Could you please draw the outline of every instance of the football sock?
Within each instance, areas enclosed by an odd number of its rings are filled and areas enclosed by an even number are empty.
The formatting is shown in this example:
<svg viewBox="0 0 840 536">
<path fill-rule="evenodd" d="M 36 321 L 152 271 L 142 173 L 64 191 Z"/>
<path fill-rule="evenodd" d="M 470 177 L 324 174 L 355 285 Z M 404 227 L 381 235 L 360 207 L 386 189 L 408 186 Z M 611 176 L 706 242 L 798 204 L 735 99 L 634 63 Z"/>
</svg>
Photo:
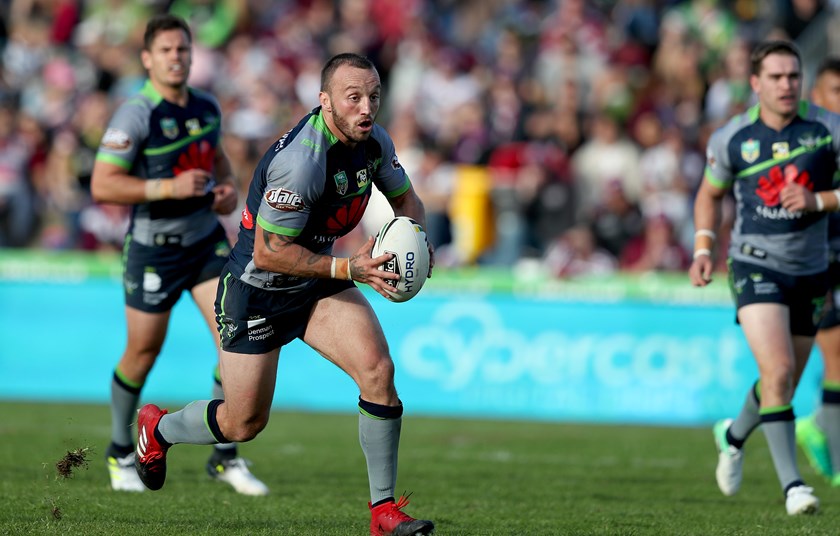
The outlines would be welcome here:
<svg viewBox="0 0 840 536">
<path fill-rule="evenodd" d="M 133 448 L 133 425 L 135 421 L 142 388 L 142 383 L 131 382 L 120 373 L 119 368 L 115 368 L 112 379 L 111 388 L 111 441 L 118 449 Z"/>
<path fill-rule="evenodd" d="M 767 440 L 769 448 L 779 481 L 783 490 L 787 490 L 791 484 L 802 480 L 796 464 L 796 450 L 794 414 L 791 405 L 761 409 L 761 425 Z"/>
<path fill-rule="evenodd" d="M 158 432 L 163 440 L 171 444 L 181 443 L 196 444 L 213 444 L 226 441 L 219 430 L 216 421 L 216 407 L 223 401 L 217 400 L 204 400 L 191 403 L 175 413 L 164 415 L 161 419 L 158 426 Z"/>
<path fill-rule="evenodd" d="M 761 423 L 761 419 L 759 411 L 760 407 L 760 385 L 757 380 L 748 393 L 745 401 L 739 414 L 734 421 L 727 432 L 727 440 L 729 444 L 737 448 L 742 448 L 745 441 L 757 426 Z"/>
<path fill-rule="evenodd" d="M 237 455 L 237 443 L 218 443 L 214 445 L 214 451 L 213 458 L 216 460 L 227 460 L 235 458 Z M 212 391 L 212 398 L 218 400 L 224 400 L 224 395 L 219 374 L 218 367 L 216 367 Z"/>
<path fill-rule="evenodd" d="M 816 413 L 815 420 L 817 425 L 825 434 L 828 442 L 830 457 L 835 474 L 840 473 L 840 385 L 826 383 L 823 387 L 822 402 Z"/>
<path fill-rule="evenodd" d="M 359 440 L 366 459 L 369 479 L 371 503 L 376 504 L 393 497 L 396 484 L 399 445 L 403 408 L 402 404 L 395 407 L 380 405 L 368 402 L 359 398 Z"/>
</svg>

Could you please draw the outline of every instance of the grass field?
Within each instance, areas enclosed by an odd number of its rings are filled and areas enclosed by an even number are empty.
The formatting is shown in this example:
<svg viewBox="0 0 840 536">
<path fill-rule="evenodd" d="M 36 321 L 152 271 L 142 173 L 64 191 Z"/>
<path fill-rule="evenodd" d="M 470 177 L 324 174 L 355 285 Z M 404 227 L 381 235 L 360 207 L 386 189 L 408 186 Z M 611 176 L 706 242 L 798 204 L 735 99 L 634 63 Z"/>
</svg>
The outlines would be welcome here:
<svg viewBox="0 0 840 536">
<path fill-rule="evenodd" d="M 831 489 L 805 465 L 801 471 L 823 502 L 822 512 L 816 516 L 790 518 L 786 513 L 763 435 L 759 431 L 748 444 L 745 478 L 740 494 L 729 499 L 720 494 L 714 481 L 715 454 L 710 430 L 436 419 L 406 416 L 403 427 L 398 489 L 414 492 L 407 513 L 436 521 L 439 535 L 824 535 L 840 533 L 840 489 Z M 137 494 L 115 493 L 109 490 L 102 454 L 109 438 L 109 418 L 107 406 L 3 402 L 0 411 L 0 534 L 125 535 L 178 536 L 203 535 L 364 535 L 368 533 L 368 489 L 363 457 L 357 440 L 357 416 L 275 412 L 266 430 L 254 441 L 241 447 L 241 453 L 254 462 L 253 470 L 272 488 L 270 496 L 259 498 L 239 496 L 226 486 L 209 480 L 203 468 L 211 447 L 179 445 L 170 450 L 168 480 L 162 491 Z M 89 448 L 89 466 L 76 468 L 71 478 L 59 478 L 55 465 L 68 451 Z"/>
</svg>

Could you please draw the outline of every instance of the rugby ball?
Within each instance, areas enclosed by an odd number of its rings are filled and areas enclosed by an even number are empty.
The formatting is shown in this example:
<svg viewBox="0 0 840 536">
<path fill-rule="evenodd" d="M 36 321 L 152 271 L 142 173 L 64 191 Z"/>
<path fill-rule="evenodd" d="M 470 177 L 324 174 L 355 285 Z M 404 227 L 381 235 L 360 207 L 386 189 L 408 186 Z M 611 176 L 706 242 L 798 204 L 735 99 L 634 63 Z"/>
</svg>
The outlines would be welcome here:
<svg viewBox="0 0 840 536">
<path fill-rule="evenodd" d="M 430 259 L 426 235 L 421 225 L 409 217 L 399 216 L 386 223 L 380 230 L 376 236 L 371 254 L 373 258 L 389 253 L 395 255 L 392 259 L 379 267 L 382 270 L 400 275 L 400 279 L 395 282 L 396 292 L 388 291 L 390 301 L 397 302 L 405 302 L 414 297 L 420 290 L 424 284 L 429 272 Z"/>
</svg>

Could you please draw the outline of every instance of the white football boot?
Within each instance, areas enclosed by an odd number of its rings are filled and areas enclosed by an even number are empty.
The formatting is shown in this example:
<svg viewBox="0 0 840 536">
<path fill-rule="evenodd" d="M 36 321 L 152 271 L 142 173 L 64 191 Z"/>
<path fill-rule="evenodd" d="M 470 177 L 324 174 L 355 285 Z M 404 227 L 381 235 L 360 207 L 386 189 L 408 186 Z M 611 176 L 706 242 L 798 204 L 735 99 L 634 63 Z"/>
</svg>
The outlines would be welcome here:
<svg viewBox="0 0 840 536">
<path fill-rule="evenodd" d="M 135 468 L 135 454 L 133 451 L 124 457 L 108 456 L 106 460 L 110 478 L 111 488 L 117 491 L 142 492 L 146 489 L 139 477 Z"/>
<path fill-rule="evenodd" d="M 228 460 L 215 461 L 211 459 L 207 465 L 208 474 L 213 478 L 219 481 L 227 483 L 233 487 L 238 493 L 253 496 L 263 496 L 269 493 L 268 487 L 251 473 L 248 467 L 249 463 L 244 459 L 239 457 Z"/>
<path fill-rule="evenodd" d="M 716 477 L 717 483 L 722 493 L 727 496 L 734 495 L 739 489 L 741 484 L 743 473 L 743 449 L 739 449 L 728 444 L 726 437 L 726 433 L 733 421 L 732 419 L 725 419 L 717 422 L 714 426 L 713 431 L 716 445 L 719 453 L 718 462 L 716 470 Z"/>
<path fill-rule="evenodd" d="M 815 514 L 819 508 L 819 499 L 813 495 L 813 488 L 804 485 L 800 485 L 791 488 L 787 491 L 785 504 L 788 515 Z"/>
</svg>

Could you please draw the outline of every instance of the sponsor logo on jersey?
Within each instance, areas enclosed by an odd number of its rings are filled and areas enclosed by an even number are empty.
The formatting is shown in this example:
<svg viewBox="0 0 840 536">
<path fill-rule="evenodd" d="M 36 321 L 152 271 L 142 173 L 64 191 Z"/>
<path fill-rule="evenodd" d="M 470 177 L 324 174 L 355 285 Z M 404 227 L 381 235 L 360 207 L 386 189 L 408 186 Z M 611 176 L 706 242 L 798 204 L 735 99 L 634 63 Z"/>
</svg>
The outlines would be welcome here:
<svg viewBox="0 0 840 536">
<path fill-rule="evenodd" d="M 281 188 L 269 190 L 265 193 L 266 203 L 273 209 L 284 211 L 302 211 L 305 207 L 304 203 L 300 194 Z"/>
<path fill-rule="evenodd" d="M 741 144 L 741 156 L 744 161 L 748 163 L 752 163 L 756 161 L 760 155 L 760 141 L 752 139 L 749 139 Z"/>
<path fill-rule="evenodd" d="M 367 169 L 362 169 L 357 172 L 356 177 L 356 182 L 358 187 L 361 188 L 365 187 L 370 181 L 368 171 Z"/>
<path fill-rule="evenodd" d="M 108 128 L 103 137 L 101 142 L 101 146 L 106 149 L 114 151 L 128 151 L 132 146 L 132 141 L 128 134 L 116 128 Z"/>
<path fill-rule="evenodd" d="M 391 160 L 391 166 L 394 170 L 401 169 L 402 167 L 398 159 L 397 155 L 394 155 Z"/>
<path fill-rule="evenodd" d="M 291 130 L 286 132 L 283 136 L 279 138 L 274 147 L 274 151 L 277 152 L 281 150 L 284 147 L 289 135 L 290 135 L 291 131 Z"/>
<path fill-rule="evenodd" d="M 254 222 L 253 217 L 246 205 L 242 211 L 242 215 L 241 222 L 244 228 L 250 230 L 254 228 Z"/>
<path fill-rule="evenodd" d="M 305 138 L 301 141 L 301 145 L 308 147 L 310 147 L 314 152 L 318 152 L 321 150 L 321 146 L 310 139 Z"/>
<path fill-rule="evenodd" d="M 334 179 L 336 186 L 336 190 L 339 195 L 343 195 L 347 192 L 348 186 L 348 180 L 345 171 L 341 171 L 334 175 Z"/>
<path fill-rule="evenodd" d="M 192 118 L 185 121 L 185 125 L 189 134 L 189 135 L 193 136 L 197 135 L 201 133 L 201 128 L 200 121 L 196 118 Z"/>
<path fill-rule="evenodd" d="M 790 157 L 790 148 L 788 142 L 777 142 L 772 144 L 772 154 L 774 159 L 785 159 Z"/>
<path fill-rule="evenodd" d="M 167 117 L 160 120 L 160 125 L 163 135 L 169 139 L 173 139 L 177 137 L 179 133 L 179 129 L 176 119 Z"/>
<path fill-rule="evenodd" d="M 788 164 L 783 167 L 777 165 L 769 169 L 767 176 L 760 177 L 758 181 L 758 186 L 755 191 L 756 195 L 763 200 L 766 207 L 757 207 L 759 208 L 776 207 L 781 203 L 780 194 L 787 184 L 796 183 L 812 191 L 813 191 L 813 184 L 810 179 L 810 175 L 808 171 L 804 171 L 800 172 L 795 164 Z M 782 219 L 772 216 L 765 216 L 774 219 Z M 792 219 L 786 215 L 785 219 Z"/>
</svg>

